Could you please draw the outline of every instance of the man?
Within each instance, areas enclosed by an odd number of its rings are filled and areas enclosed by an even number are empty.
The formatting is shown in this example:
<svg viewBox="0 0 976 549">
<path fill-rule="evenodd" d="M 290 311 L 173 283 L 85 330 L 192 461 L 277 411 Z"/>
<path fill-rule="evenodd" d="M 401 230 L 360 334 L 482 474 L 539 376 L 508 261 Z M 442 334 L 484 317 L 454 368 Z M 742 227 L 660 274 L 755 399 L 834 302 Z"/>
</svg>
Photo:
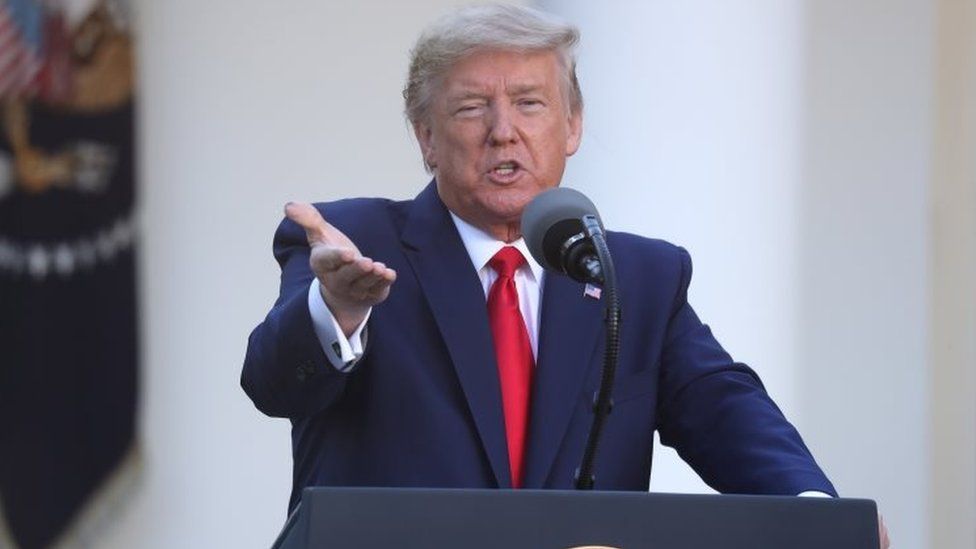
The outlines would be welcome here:
<svg viewBox="0 0 976 549">
<path fill-rule="evenodd" d="M 540 192 L 559 185 L 567 159 L 580 147 L 583 107 L 572 54 L 579 32 L 533 10 L 507 6 L 484 6 L 462 9 L 427 29 L 414 48 L 405 95 L 407 113 L 434 181 L 412 201 L 357 199 L 317 205 L 289 203 L 273 246 L 282 270 L 280 297 L 250 338 L 241 383 L 260 411 L 292 419 L 294 464 L 292 508 L 307 485 L 571 488 L 592 415 L 592 397 L 597 387 L 602 343 L 602 303 L 581 285 L 559 274 L 545 273 L 527 252 L 518 224 L 525 205 Z M 626 309 L 613 409 L 604 432 L 595 475 L 598 490 L 646 490 L 648 486 L 654 429 L 718 491 L 767 494 L 836 493 L 800 438 L 768 396 L 754 371 L 731 360 L 686 302 L 691 266 L 686 251 L 663 242 L 611 231 L 608 236 Z"/>
</svg>

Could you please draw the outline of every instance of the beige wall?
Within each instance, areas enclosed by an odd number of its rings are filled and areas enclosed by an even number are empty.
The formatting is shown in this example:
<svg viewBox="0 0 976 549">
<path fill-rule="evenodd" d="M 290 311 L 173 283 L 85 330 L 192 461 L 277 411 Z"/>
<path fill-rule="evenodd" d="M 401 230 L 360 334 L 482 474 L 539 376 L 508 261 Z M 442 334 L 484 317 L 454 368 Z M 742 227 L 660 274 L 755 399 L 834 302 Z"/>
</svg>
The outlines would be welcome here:
<svg viewBox="0 0 976 549">
<path fill-rule="evenodd" d="M 976 548 L 976 1 L 940 0 L 938 4 L 938 33 L 936 74 L 937 96 L 932 189 L 932 277 L 930 314 L 932 325 L 931 352 L 932 413 L 931 484 L 931 548 Z"/>
</svg>

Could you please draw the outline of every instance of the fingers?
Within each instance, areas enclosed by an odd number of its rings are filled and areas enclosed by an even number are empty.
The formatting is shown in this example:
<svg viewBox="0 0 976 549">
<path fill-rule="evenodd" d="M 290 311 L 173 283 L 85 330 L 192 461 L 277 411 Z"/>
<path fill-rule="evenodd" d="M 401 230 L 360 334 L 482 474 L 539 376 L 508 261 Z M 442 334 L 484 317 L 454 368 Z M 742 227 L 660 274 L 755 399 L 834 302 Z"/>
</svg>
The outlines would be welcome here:
<svg viewBox="0 0 976 549">
<path fill-rule="evenodd" d="M 350 268 L 338 274 L 338 282 L 348 284 L 349 293 L 353 298 L 370 302 L 383 299 L 396 277 L 395 271 L 387 267 L 383 263 L 373 261 L 368 258 L 360 258 L 353 263 Z"/>
<path fill-rule="evenodd" d="M 317 209 L 310 204 L 299 202 L 290 202 L 285 205 L 285 216 L 303 228 L 310 244 L 321 242 L 329 242 L 330 226 L 321 215 Z"/>
<path fill-rule="evenodd" d="M 341 248 L 325 245 L 313 247 L 311 261 L 312 267 L 325 291 L 329 305 L 335 307 L 348 307 L 371 306 L 385 299 L 396 277 L 396 272 L 382 263 L 359 255 L 347 248 Z"/>
<path fill-rule="evenodd" d="M 375 261 L 373 273 L 378 276 L 374 285 L 373 289 L 388 287 L 396 280 L 396 271 L 385 266 L 385 264 Z"/>
<path fill-rule="evenodd" d="M 392 269 L 388 268 L 382 263 L 374 262 L 371 270 L 362 279 L 360 283 L 360 287 L 368 299 L 382 299 L 387 291 L 396 279 L 396 272 Z"/>
</svg>

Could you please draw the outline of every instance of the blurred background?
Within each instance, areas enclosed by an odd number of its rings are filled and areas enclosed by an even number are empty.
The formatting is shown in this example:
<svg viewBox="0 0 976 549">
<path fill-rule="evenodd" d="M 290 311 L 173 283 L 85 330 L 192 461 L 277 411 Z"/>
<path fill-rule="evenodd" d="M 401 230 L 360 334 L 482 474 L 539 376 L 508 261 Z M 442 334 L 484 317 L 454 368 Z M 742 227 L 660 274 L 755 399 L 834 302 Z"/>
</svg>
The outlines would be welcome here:
<svg viewBox="0 0 976 549">
<path fill-rule="evenodd" d="M 897 548 L 976 548 L 976 2 L 969 0 L 662 0 L 599 2 L 547 0 L 532 4 L 580 26 L 579 73 L 586 105 L 583 144 L 563 182 L 590 195 L 610 228 L 666 239 L 688 248 L 696 264 L 689 299 L 733 356 L 755 368 L 843 496 L 877 499 Z M 268 547 L 284 522 L 291 480 L 290 425 L 257 413 L 238 385 L 247 336 L 276 298 L 278 269 L 271 255 L 271 237 L 288 200 L 322 201 L 353 196 L 413 197 L 429 180 L 401 107 L 409 49 L 426 23 L 465 1 L 452 0 L 324 2 L 318 1 L 133 1 L 105 7 L 106 37 L 129 35 L 135 55 L 134 73 L 115 72 L 116 92 L 102 107 L 76 94 L 49 113 L 9 99 L 58 91 L 56 85 L 8 94 L 5 109 L 6 148 L 0 151 L 0 284 L 0 328 L 17 351 L 28 313 L 43 316 L 84 290 L 52 302 L 24 302 L 23 295 L 43 295 L 84 265 L 84 254 L 64 260 L 50 229 L 58 215 L 44 197 L 113 196 L 113 207 L 81 229 L 97 236 L 94 270 L 113 269 L 115 280 L 68 322 L 41 326 L 35 344 L 72 353 L 69 334 L 117 300 L 125 309 L 109 321 L 130 328 L 138 345 L 116 341 L 132 355 L 107 397 L 128 390 L 113 440 L 115 452 L 67 511 L 53 542 L 69 547 Z M 65 114 L 95 134 L 111 124 L 96 116 L 123 116 L 109 153 L 74 153 L 97 173 L 107 157 L 127 178 L 32 185 L 18 179 L 17 128 L 60 130 L 39 121 Z M 0 458 L 0 548 L 11 546 L 11 520 L 52 512 L 51 502 L 16 491 L 28 464 L 68 458 L 40 451 L 34 458 Z M 0 350 L 1 455 L 15 455 L 36 415 L 13 406 L 19 355 Z M 650 490 L 662 492 L 710 491 L 668 448 L 656 448 Z M 80 29 L 102 2 L 75 0 L 64 19 L 77 48 Z M 0 22 L 0 96 L 9 48 Z M 71 406 L 51 422 L 62 425 L 64 415 L 95 417 Z M 30 244 L 23 227 L 32 227 L 48 244 Z M 3 0 L 8 16 L 23 9 L 24 1 Z M 34 361 L 30 367 L 47 371 L 60 366 Z M 50 388 L 51 380 L 40 375 L 32 386 Z M 24 150 L 45 152 L 43 138 Z"/>
</svg>

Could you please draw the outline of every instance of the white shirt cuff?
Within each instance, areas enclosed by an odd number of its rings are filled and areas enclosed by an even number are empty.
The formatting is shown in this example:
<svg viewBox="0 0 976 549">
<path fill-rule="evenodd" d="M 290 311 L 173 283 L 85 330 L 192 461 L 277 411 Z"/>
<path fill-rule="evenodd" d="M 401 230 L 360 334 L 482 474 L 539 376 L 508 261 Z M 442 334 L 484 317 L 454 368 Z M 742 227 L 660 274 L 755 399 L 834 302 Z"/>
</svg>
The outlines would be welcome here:
<svg viewBox="0 0 976 549">
<path fill-rule="evenodd" d="M 315 333 L 326 356 L 332 365 L 340 372 L 350 372 L 362 356 L 366 337 L 364 330 L 371 313 L 371 307 L 367 312 L 366 316 L 362 322 L 347 339 L 343 333 L 341 328 L 321 296 L 319 280 L 315 277 L 310 285 L 308 296 L 308 306 Z"/>
<path fill-rule="evenodd" d="M 800 497 L 805 497 L 826 498 L 830 498 L 834 497 L 829 494 L 817 491 L 805 491 L 797 495 Z"/>
</svg>

